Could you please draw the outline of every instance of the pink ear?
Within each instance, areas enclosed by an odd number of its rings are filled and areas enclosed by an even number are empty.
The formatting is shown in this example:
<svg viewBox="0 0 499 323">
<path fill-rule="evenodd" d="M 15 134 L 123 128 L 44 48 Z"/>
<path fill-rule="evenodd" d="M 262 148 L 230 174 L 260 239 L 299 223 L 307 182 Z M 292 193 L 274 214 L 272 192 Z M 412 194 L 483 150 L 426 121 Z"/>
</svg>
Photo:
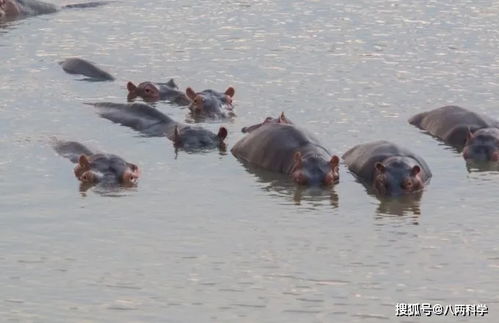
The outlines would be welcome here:
<svg viewBox="0 0 499 323">
<path fill-rule="evenodd" d="M 90 169 L 90 163 L 86 155 L 80 155 L 79 160 L 79 164 L 82 168 L 86 170 Z"/>
<path fill-rule="evenodd" d="M 130 80 L 127 84 L 127 88 L 129 92 L 134 92 L 137 88 L 135 84 L 133 84 Z"/>
<path fill-rule="evenodd" d="M 417 166 L 414 166 L 411 170 L 411 176 L 415 176 L 420 173 L 421 169 L 420 167 L 416 165 Z"/>
<path fill-rule="evenodd" d="M 227 137 L 228 133 L 227 129 L 224 127 L 220 127 L 218 134 L 218 136 L 221 140 L 222 141 Z"/>
<path fill-rule="evenodd" d="M 229 97 L 233 97 L 235 93 L 235 89 L 233 87 L 229 87 L 225 92 L 225 94 L 229 96 Z"/>
<path fill-rule="evenodd" d="M 336 169 L 334 168 L 338 167 L 340 161 L 338 156 L 334 155 L 333 155 L 330 161 L 330 162 L 332 169 Z"/>
<path fill-rule="evenodd" d="M 386 169 L 385 168 L 385 167 L 382 163 L 378 162 L 375 165 L 375 167 L 379 172 L 384 173 Z"/>
<path fill-rule="evenodd" d="M 194 100 L 196 96 L 196 92 L 190 87 L 189 86 L 186 90 L 186 95 L 192 100 Z"/>
<path fill-rule="evenodd" d="M 132 172 L 138 172 L 139 170 L 138 166 L 132 163 L 127 163 L 130 168 Z"/>
</svg>

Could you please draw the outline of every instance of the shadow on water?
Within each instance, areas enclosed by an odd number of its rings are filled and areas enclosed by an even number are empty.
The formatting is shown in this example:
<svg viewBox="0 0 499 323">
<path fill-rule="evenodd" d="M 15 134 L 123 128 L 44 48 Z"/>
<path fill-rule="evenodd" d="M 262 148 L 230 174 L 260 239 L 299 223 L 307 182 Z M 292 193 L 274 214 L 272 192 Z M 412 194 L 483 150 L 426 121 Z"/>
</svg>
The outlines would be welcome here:
<svg viewBox="0 0 499 323">
<path fill-rule="evenodd" d="M 0 18 L 0 34 L 7 33 L 9 29 L 13 29 L 14 28 L 16 24 L 15 19 L 12 19 Z"/>
<path fill-rule="evenodd" d="M 422 191 L 411 194 L 398 197 L 386 197 L 376 196 L 379 202 L 379 204 L 376 210 L 376 217 L 380 218 L 386 215 L 407 216 L 412 216 L 416 218 L 421 215 L 421 210 L 420 205 L 423 192 Z M 414 224 L 419 224 L 416 219 Z"/>
<path fill-rule="evenodd" d="M 466 161 L 466 168 L 469 173 L 480 172 L 492 172 L 496 173 L 499 172 L 499 163 L 497 162 L 482 162 L 470 161 Z"/>
<path fill-rule="evenodd" d="M 416 218 L 421 215 L 421 211 L 420 204 L 424 190 L 410 194 L 393 197 L 379 195 L 374 191 L 372 187 L 361 181 L 353 174 L 356 182 L 364 186 L 367 194 L 376 198 L 379 202 L 378 206 L 376 209 L 376 218 L 381 218 L 387 215 L 404 216 L 412 216 Z M 415 220 L 414 224 L 418 224 L 418 220 Z"/>
<path fill-rule="evenodd" d="M 295 205 L 303 205 L 304 202 L 313 207 L 323 206 L 326 200 L 333 208 L 339 208 L 339 197 L 333 185 L 332 187 L 311 187 L 299 186 L 292 181 L 287 175 L 274 172 L 263 169 L 245 162 L 241 161 L 241 163 L 248 172 L 256 177 L 261 189 L 268 192 L 273 196 L 285 197 L 291 199 Z"/>
<path fill-rule="evenodd" d="M 86 197 L 90 189 L 94 193 L 104 197 L 121 197 L 129 195 L 128 193 L 137 191 L 137 185 L 130 186 L 114 185 L 107 185 L 97 184 L 97 185 L 89 183 L 79 183 L 79 191 L 82 197 Z"/>
</svg>

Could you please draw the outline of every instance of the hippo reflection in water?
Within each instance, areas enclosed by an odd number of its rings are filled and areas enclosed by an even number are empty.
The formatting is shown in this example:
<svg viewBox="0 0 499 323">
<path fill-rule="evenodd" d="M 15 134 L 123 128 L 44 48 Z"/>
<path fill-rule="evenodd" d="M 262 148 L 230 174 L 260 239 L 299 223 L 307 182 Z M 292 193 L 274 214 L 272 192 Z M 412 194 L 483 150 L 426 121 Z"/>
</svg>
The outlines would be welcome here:
<svg viewBox="0 0 499 323">
<path fill-rule="evenodd" d="M 58 154 L 70 160 L 75 164 L 74 173 L 77 179 L 81 182 L 83 190 L 96 185 L 105 188 L 128 187 L 132 187 L 136 185 L 140 174 L 138 166 L 128 162 L 116 155 L 98 152 L 94 151 L 80 143 L 72 141 L 64 141 L 54 140 L 53 147 Z"/>
</svg>

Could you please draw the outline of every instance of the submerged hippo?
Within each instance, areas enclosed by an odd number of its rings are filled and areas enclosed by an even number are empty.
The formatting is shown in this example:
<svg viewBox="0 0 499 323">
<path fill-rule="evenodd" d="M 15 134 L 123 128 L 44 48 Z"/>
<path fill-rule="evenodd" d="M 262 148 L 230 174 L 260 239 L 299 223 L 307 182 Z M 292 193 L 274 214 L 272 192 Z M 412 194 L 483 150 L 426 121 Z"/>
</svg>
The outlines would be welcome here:
<svg viewBox="0 0 499 323">
<path fill-rule="evenodd" d="M 330 154 L 327 149 L 322 146 L 316 138 L 309 133 L 290 123 L 270 122 L 264 122 L 257 127 L 253 126 L 247 128 L 252 129 L 247 135 L 237 142 L 231 151 L 235 157 L 243 161 L 260 167 L 265 169 L 290 175 L 295 182 L 301 185 L 330 185 L 339 181 L 339 158 Z"/>
<path fill-rule="evenodd" d="M 193 102 L 188 106 L 195 119 L 201 118 L 216 119 L 224 119 L 233 115 L 232 110 L 233 110 L 232 99 L 235 93 L 235 88 L 230 87 L 223 93 L 208 89 L 201 92 L 195 92 L 190 86 L 186 90 L 186 96 Z"/>
<path fill-rule="evenodd" d="M 455 106 L 445 106 L 429 111 L 418 114 L 409 119 L 409 123 L 419 128 L 424 130 L 448 144 L 463 152 L 463 157 L 468 160 L 477 161 L 498 161 L 499 157 L 499 121 L 493 119 L 483 115 Z"/>
<path fill-rule="evenodd" d="M 243 127 L 241 131 L 244 133 L 248 133 L 253 131 L 259 128 L 264 125 L 271 123 L 277 123 L 294 124 L 288 119 L 287 119 L 283 111 L 280 116 L 278 118 L 268 117 L 261 123 L 246 127 Z"/>
<path fill-rule="evenodd" d="M 53 144 L 55 151 L 62 156 L 71 160 L 72 162 L 77 164 L 74 170 L 74 174 L 83 185 L 88 187 L 98 185 L 108 187 L 116 186 L 131 187 L 136 185 L 140 174 L 139 169 L 135 164 L 129 163 L 120 157 L 115 155 L 97 152 L 92 150 L 80 143 L 71 141 L 55 141 Z"/>
<path fill-rule="evenodd" d="M 64 71 L 70 74 L 77 74 L 87 76 L 88 80 L 95 81 L 110 81 L 115 80 L 113 76 L 99 68 L 93 63 L 80 58 L 69 58 L 59 63 Z"/>
<path fill-rule="evenodd" d="M 224 140 L 228 133 L 225 127 L 220 127 L 217 134 L 198 126 L 193 126 L 177 122 L 159 111 L 143 103 L 120 104 L 114 103 L 96 103 L 93 104 L 101 117 L 131 128 L 140 132 L 148 136 L 160 137 L 165 136 L 174 143 L 175 148 L 181 148 L 187 151 L 218 148 L 225 149 Z"/>
<path fill-rule="evenodd" d="M 52 4 L 36 0 L 0 0 L 0 19 L 13 19 L 23 17 L 54 13 L 61 9 L 84 8 L 90 8 L 100 6 L 109 3 L 104 1 L 100 2 L 92 2 L 66 5 L 61 7 L 58 7 Z"/>
<path fill-rule="evenodd" d="M 177 85 L 173 79 L 171 79 L 167 82 L 163 83 L 143 82 L 137 85 L 132 82 L 127 82 L 128 96 L 128 100 L 131 101 L 140 96 L 144 101 L 149 102 L 154 102 L 162 100 L 165 100 L 179 105 L 186 106 L 191 104 L 191 100 L 181 91 L 179 89 Z"/>
<path fill-rule="evenodd" d="M 355 174 L 358 178 L 372 188 L 378 194 L 382 196 L 399 196 L 404 194 L 417 192 L 422 190 L 429 181 L 432 175 L 428 166 L 422 158 L 406 149 L 386 141 L 377 141 L 359 145 L 350 149 L 342 156 L 350 171 Z"/>
</svg>

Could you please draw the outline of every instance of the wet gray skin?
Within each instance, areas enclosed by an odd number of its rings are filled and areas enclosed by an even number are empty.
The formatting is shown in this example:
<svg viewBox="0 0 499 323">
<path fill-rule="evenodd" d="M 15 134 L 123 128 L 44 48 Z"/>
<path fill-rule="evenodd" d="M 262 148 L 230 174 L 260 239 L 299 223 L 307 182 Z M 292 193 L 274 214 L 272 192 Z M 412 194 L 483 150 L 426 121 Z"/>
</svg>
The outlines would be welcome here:
<svg viewBox="0 0 499 323">
<path fill-rule="evenodd" d="M 40 1 L 34 0 L 0 0 L 0 19 L 13 19 L 45 14 L 49 14 L 54 13 L 61 9 L 67 9 L 90 8 L 96 7 L 109 3 L 104 1 L 100 2 L 93 2 L 74 4 L 67 5 L 60 7 L 58 7 L 52 4 Z"/>
<path fill-rule="evenodd" d="M 107 72 L 104 71 L 98 67 L 93 63 L 83 59 L 79 58 L 69 58 L 59 63 L 64 71 L 70 74 L 77 74 L 87 76 L 89 81 L 111 81 L 115 78 Z"/>
<path fill-rule="evenodd" d="M 229 87 L 224 93 L 209 89 L 201 92 L 196 92 L 190 87 L 186 89 L 186 95 L 193 102 L 188 106 L 191 113 L 195 120 L 200 121 L 198 120 L 209 119 L 216 120 L 225 119 L 234 116 L 232 102 L 232 98 L 235 92 L 233 88 Z"/>
<path fill-rule="evenodd" d="M 227 130 L 221 126 L 217 134 L 198 126 L 193 126 L 177 122 L 159 111 L 143 103 L 120 104 L 114 103 L 97 103 L 92 105 L 96 108 L 99 115 L 104 118 L 116 123 L 129 127 L 146 135 L 146 136 L 159 137 L 165 136 L 173 142 L 176 148 L 180 148 L 186 151 L 194 151 L 219 148 L 223 150 L 225 146 L 224 140 L 227 135 Z"/>
<path fill-rule="evenodd" d="M 101 189 L 112 189 L 118 187 L 132 187 L 136 185 L 139 175 L 139 169 L 135 164 L 129 163 L 122 158 L 116 155 L 97 152 L 87 147 L 80 143 L 71 141 L 61 141 L 55 140 L 53 143 L 54 150 L 60 155 L 77 164 L 74 171 L 76 177 L 80 180 L 82 189 L 86 190 L 91 187 L 97 186 Z"/>
<path fill-rule="evenodd" d="M 253 131 L 257 129 L 266 124 L 273 123 L 282 123 L 293 124 L 293 122 L 287 118 L 285 117 L 284 113 L 281 113 L 281 114 L 278 118 L 268 117 L 262 122 L 251 126 L 243 127 L 241 131 L 244 133 L 248 133 Z"/>
<path fill-rule="evenodd" d="M 417 114 L 409 119 L 409 123 L 444 141 L 445 143 L 454 147 L 460 151 L 464 146 L 468 137 L 469 131 L 474 131 L 485 128 L 499 128 L 499 121 L 463 108 L 456 106 L 445 106 L 433 110 Z"/>
<path fill-rule="evenodd" d="M 169 80 L 169 81 L 165 83 L 143 82 L 137 85 L 132 82 L 128 82 L 127 87 L 128 91 L 128 95 L 127 97 L 128 101 L 132 101 L 138 97 L 142 98 L 145 102 L 154 102 L 162 100 L 164 101 L 168 101 L 177 105 L 186 106 L 191 104 L 191 100 L 188 98 L 184 92 L 180 91 L 173 78 Z"/>
<path fill-rule="evenodd" d="M 265 123 L 249 133 L 235 144 L 231 151 L 238 159 L 265 169 L 290 175 L 293 180 L 299 184 L 312 186 L 329 185 L 337 182 L 339 178 L 338 171 L 338 158 L 330 154 L 319 142 L 316 138 L 307 132 L 291 124 L 275 123 Z"/>
<path fill-rule="evenodd" d="M 463 156 L 466 160 L 470 161 L 479 162 L 495 162 L 499 161 L 499 129 L 495 128 L 483 128 L 485 129 L 480 129 L 472 133 L 470 132 L 467 140 L 463 150 Z"/>
<path fill-rule="evenodd" d="M 421 191 L 429 181 L 432 175 L 428 166 L 422 158 L 406 149 L 392 143 L 385 141 L 377 141 L 355 146 L 344 154 L 343 158 L 350 171 L 362 182 L 368 187 L 368 191 L 372 189 L 377 194 L 381 196 L 400 196 Z"/>
</svg>

